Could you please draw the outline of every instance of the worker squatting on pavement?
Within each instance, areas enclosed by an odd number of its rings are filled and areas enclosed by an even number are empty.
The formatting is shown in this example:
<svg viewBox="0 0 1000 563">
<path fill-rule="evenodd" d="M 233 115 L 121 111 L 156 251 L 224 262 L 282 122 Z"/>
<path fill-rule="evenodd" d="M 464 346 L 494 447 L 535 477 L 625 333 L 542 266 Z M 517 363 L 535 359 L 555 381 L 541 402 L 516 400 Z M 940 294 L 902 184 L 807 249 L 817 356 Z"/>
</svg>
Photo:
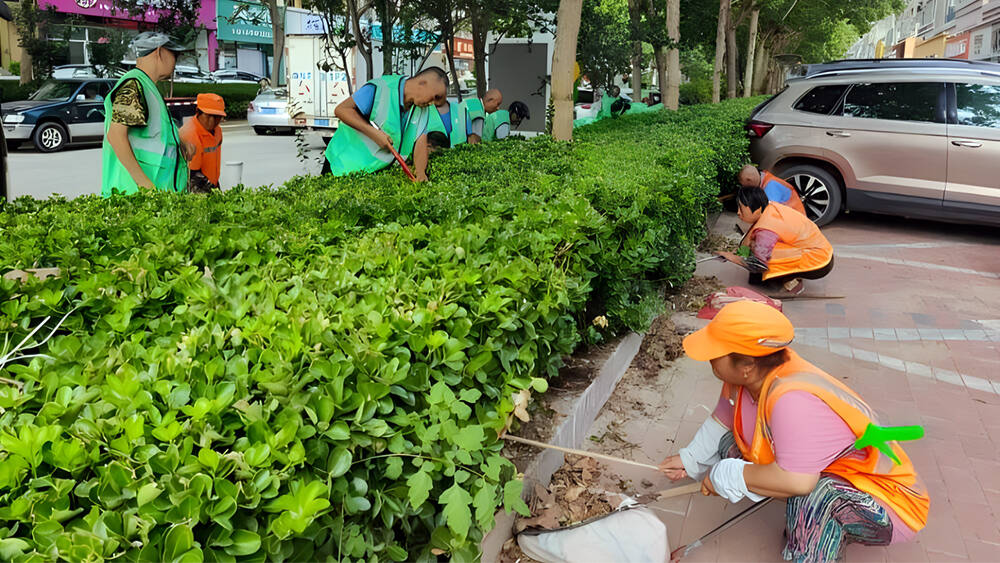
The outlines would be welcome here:
<svg viewBox="0 0 1000 563">
<path fill-rule="evenodd" d="M 223 139 L 220 123 L 226 115 L 224 99 L 217 94 L 203 93 L 197 96 L 196 115 L 180 129 L 181 140 L 195 147 L 188 165 L 190 176 L 187 191 L 194 193 L 205 193 L 219 189 L 219 183 L 221 163 L 221 146 Z"/>
<path fill-rule="evenodd" d="M 137 35 L 132 44 L 137 53 L 136 67 L 123 75 L 104 101 L 105 119 L 105 136 L 103 144 L 102 195 L 107 197 L 116 192 L 126 194 L 135 193 L 139 188 L 181 192 L 186 189 L 188 181 L 188 168 L 185 159 L 190 157 L 193 148 L 182 141 L 164 100 L 156 86 L 156 82 L 171 77 L 179 54 L 192 50 L 167 34 L 155 32 L 145 32 Z"/>
<path fill-rule="evenodd" d="M 729 261 L 744 267 L 749 271 L 749 284 L 761 285 L 765 282 L 778 286 L 792 295 L 800 294 L 804 289 L 804 279 L 819 279 L 831 273 L 834 263 L 832 246 L 816 225 L 803 214 L 787 206 L 769 201 L 766 192 L 758 187 L 740 188 L 737 194 L 739 219 L 751 226 L 740 245 L 749 249 L 749 255 L 745 258 L 727 251 L 721 251 L 716 253 Z"/>
<path fill-rule="evenodd" d="M 659 464 L 661 472 L 674 481 L 687 477 L 702 481 L 702 494 L 719 495 L 734 503 L 746 498 L 757 502 L 767 497 L 787 499 L 784 559 L 797 562 L 838 561 L 847 542 L 878 546 L 911 540 L 926 525 L 930 501 L 908 456 L 895 440 L 864 447 L 857 441 L 875 433 L 872 428 L 883 431 L 867 403 L 843 383 L 797 355 L 790 347 L 795 331 L 790 321 L 778 310 L 759 302 L 741 301 L 726 305 L 706 327 L 684 338 L 683 349 L 693 360 L 710 362 L 714 375 L 724 383 L 716 408 L 688 445 Z"/>
<path fill-rule="evenodd" d="M 752 165 L 745 165 L 736 176 L 740 186 L 749 188 L 758 187 L 766 193 L 769 201 L 785 205 L 805 215 L 805 210 L 799 195 L 792 185 L 767 171 L 761 171 Z"/>
</svg>

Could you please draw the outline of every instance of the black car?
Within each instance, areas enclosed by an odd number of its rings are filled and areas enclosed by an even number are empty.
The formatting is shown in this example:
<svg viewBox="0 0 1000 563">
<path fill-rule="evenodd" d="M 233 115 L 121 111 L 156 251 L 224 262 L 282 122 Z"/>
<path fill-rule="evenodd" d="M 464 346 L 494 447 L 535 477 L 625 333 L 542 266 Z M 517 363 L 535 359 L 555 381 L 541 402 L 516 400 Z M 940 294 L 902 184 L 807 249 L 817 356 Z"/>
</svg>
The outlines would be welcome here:
<svg viewBox="0 0 1000 563">
<path fill-rule="evenodd" d="M 5 102 L 0 109 L 6 141 L 9 148 L 14 148 L 29 139 L 40 152 L 53 152 L 61 150 L 69 143 L 101 141 L 104 134 L 104 101 L 116 81 L 109 79 L 49 79 L 26 101 Z"/>
<path fill-rule="evenodd" d="M 27 101 L 5 102 L 0 110 L 7 147 L 13 149 L 29 139 L 40 152 L 53 152 L 61 150 L 69 143 L 99 142 L 103 139 L 105 114 L 104 101 L 116 83 L 116 79 L 77 78 L 73 79 L 48 79 Z M 187 117 L 193 116 L 195 112 L 195 98 L 178 98 L 165 98 L 170 114 L 179 127 Z"/>
</svg>

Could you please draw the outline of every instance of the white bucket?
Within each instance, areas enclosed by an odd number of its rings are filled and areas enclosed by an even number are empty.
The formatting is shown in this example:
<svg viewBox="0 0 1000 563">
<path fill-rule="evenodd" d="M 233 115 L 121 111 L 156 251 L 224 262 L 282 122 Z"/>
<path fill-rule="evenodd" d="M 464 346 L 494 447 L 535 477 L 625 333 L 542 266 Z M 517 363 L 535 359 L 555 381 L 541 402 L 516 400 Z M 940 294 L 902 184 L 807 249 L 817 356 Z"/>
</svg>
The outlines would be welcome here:
<svg viewBox="0 0 1000 563">
<path fill-rule="evenodd" d="M 220 189 L 224 191 L 236 186 L 242 183 L 242 178 L 244 161 L 226 161 L 220 174 Z"/>
</svg>

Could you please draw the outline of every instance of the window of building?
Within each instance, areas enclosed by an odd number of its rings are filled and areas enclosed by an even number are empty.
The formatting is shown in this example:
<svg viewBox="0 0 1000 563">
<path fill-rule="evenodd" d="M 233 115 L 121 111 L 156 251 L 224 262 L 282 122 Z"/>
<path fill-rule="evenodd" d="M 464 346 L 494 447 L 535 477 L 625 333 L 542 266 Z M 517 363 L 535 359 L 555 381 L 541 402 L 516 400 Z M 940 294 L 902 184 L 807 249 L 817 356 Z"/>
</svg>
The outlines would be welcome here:
<svg viewBox="0 0 1000 563">
<path fill-rule="evenodd" d="M 938 110 L 938 101 L 943 87 L 942 83 L 865 83 L 854 85 L 845 97 L 843 116 L 876 119 L 927 122 L 941 122 L 941 116 Z"/>
<path fill-rule="evenodd" d="M 957 0 L 946 0 L 946 6 L 945 23 L 950 22 L 955 19 L 956 6 Z"/>
<path fill-rule="evenodd" d="M 956 84 L 957 101 L 957 110 L 958 124 L 981 127 L 1000 128 L 1000 85 Z"/>
<path fill-rule="evenodd" d="M 973 39 L 973 46 L 972 51 L 974 56 L 978 56 L 982 54 L 984 39 L 983 34 L 977 34 Z"/>
<path fill-rule="evenodd" d="M 999 27 L 993 31 L 993 40 L 992 51 L 995 53 L 1000 52 L 1000 27 Z"/>
<path fill-rule="evenodd" d="M 918 11 L 920 26 L 922 27 L 932 25 L 935 19 L 936 5 L 936 0 L 929 0 L 918 5 Z"/>
<path fill-rule="evenodd" d="M 796 102 L 794 109 L 807 112 L 821 114 L 829 114 L 834 108 L 848 86 L 846 85 L 828 85 L 826 86 L 820 86 L 812 89 Z"/>
</svg>

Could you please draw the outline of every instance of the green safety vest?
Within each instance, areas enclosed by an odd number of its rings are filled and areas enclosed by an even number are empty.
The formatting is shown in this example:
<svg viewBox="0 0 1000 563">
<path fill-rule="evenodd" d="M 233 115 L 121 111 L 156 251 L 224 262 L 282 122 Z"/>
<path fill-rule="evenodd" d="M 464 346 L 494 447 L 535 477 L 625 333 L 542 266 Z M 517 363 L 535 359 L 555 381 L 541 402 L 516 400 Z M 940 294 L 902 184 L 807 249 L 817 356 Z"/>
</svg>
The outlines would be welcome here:
<svg viewBox="0 0 1000 563">
<path fill-rule="evenodd" d="M 128 140 L 134 155 L 140 167 L 158 190 L 181 192 L 186 190 L 188 181 L 188 167 L 180 151 L 179 133 L 166 105 L 155 84 L 149 76 L 139 69 L 134 69 L 123 75 L 104 101 L 105 116 L 103 149 L 102 196 L 111 196 L 114 188 L 120 193 L 131 194 L 138 191 L 137 184 L 114 152 L 107 137 L 112 117 L 112 100 L 116 91 L 127 79 L 137 79 L 141 85 L 148 113 L 146 126 L 128 128 Z"/>
<path fill-rule="evenodd" d="M 399 75 L 386 75 L 369 81 L 376 89 L 370 121 L 388 135 L 393 140 L 393 145 L 404 159 L 409 158 L 412 154 L 416 139 L 426 132 L 430 115 L 429 108 L 413 107 L 407 112 L 405 122 L 401 117 L 399 109 L 400 105 L 399 84 L 403 77 Z M 391 152 L 380 147 L 366 135 L 346 125 L 338 126 L 324 154 L 330 165 L 333 176 L 342 176 L 356 172 L 375 172 L 388 166 L 394 159 Z"/>
<path fill-rule="evenodd" d="M 616 99 L 605 92 L 602 95 L 601 106 L 599 111 L 595 119 L 601 119 L 606 118 L 611 116 L 611 106 Z"/>
<path fill-rule="evenodd" d="M 496 133 L 500 126 L 504 124 L 510 125 L 509 112 L 506 110 L 498 110 L 486 116 L 484 126 L 483 137 L 483 141 L 490 141 L 495 140 L 498 138 Z"/>
<path fill-rule="evenodd" d="M 449 104 L 449 116 L 451 124 L 451 132 L 449 136 L 450 147 L 454 147 L 466 143 L 468 135 L 466 126 L 467 124 L 465 117 L 467 108 L 459 103 L 450 101 Z M 436 131 L 446 135 L 448 134 L 441 115 L 439 111 L 430 112 L 431 114 L 427 132 Z"/>
<path fill-rule="evenodd" d="M 483 103 L 479 98 L 472 98 L 462 101 L 460 105 L 463 106 L 468 113 L 470 120 L 482 119 L 486 119 L 486 112 Z"/>
</svg>

